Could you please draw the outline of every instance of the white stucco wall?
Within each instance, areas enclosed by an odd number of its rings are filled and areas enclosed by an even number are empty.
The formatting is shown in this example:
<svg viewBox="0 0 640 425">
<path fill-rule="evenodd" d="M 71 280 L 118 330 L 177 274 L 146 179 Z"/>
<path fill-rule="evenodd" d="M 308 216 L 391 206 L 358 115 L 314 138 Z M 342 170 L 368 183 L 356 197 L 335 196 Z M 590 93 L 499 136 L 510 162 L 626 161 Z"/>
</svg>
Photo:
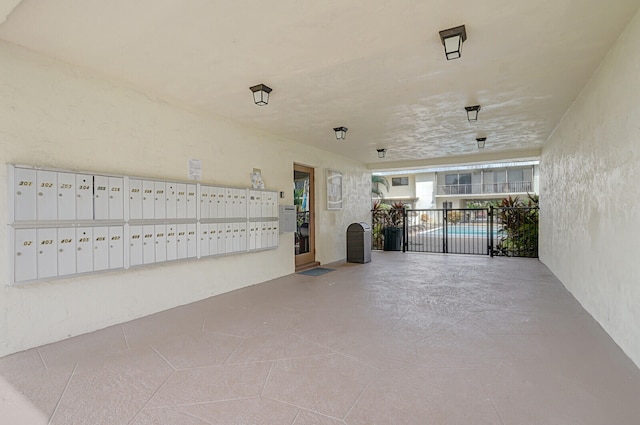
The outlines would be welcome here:
<svg viewBox="0 0 640 425">
<path fill-rule="evenodd" d="M 392 175 L 386 177 L 389 183 L 389 191 L 385 195 L 385 197 L 390 198 L 412 198 L 416 196 L 415 191 L 415 177 L 412 175 Z M 402 178 L 404 177 L 408 178 L 408 185 L 404 186 L 393 186 L 392 179 L 397 178 Z M 387 189 L 382 186 L 382 190 L 384 191 Z"/>
<path fill-rule="evenodd" d="M 323 151 L 241 127 L 223 119 L 187 111 L 100 78 L 91 73 L 41 56 L 0 41 L 0 118 L 0 199 L 7 200 L 6 162 L 75 170 L 82 170 L 169 179 L 187 180 L 187 159 L 198 158 L 203 162 L 203 182 L 247 187 L 250 183 L 249 174 L 253 168 L 260 168 L 267 188 L 286 192 L 280 204 L 293 204 L 292 183 L 294 162 L 316 167 L 317 220 L 316 257 L 322 264 L 345 259 L 345 231 L 350 222 L 368 220 L 370 204 L 370 173 L 364 165 Z M 279 250 L 175 263 L 91 276 L 66 279 L 17 287 L 8 287 L 7 210 L 5 201 L 0 209 L 0 321 L 0 356 L 86 332 L 294 272 L 293 233 L 282 234 Z M 325 168 L 343 171 L 343 211 L 327 211 L 325 197 Z"/>
<path fill-rule="evenodd" d="M 416 203 L 416 209 L 426 209 L 437 208 L 435 201 L 436 182 L 435 173 L 421 173 L 415 175 L 416 197 L 418 197 L 418 201 Z"/>
<path fill-rule="evenodd" d="M 540 258 L 633 360 L 640 366 L 640 94 L 640 16 L 636 14 L 579 97 L 567 113 L 543 149 L 540 175 L 541 189 Z"/>
</svg>

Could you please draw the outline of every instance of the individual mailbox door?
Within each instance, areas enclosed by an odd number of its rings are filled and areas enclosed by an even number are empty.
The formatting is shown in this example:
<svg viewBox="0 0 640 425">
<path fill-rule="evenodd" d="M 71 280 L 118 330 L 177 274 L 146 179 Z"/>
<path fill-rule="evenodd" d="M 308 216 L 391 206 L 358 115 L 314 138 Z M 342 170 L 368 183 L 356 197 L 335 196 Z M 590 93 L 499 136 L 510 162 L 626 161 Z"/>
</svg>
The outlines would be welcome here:
<svg viewBox="0 0 640 425">
<path fill-rule="evenodd" d="M 206 219 L 210 218 L 209 209 L 209 187 L 201 185 L 200 188 L 200 219 Z"/>
<path fill-rule="evenodd" d="M 272 212 L 272 192 L 264 192 L 263 197 L 265 200 L 265 205 L 266 207 L 263 213 L 264 217 L 273 217 Z"/>
<path fill-rule="evenodd" d="M 187 258 L 197 258 L 197 225 L 194 223 L 190 224 L 187 224 Z"/>
<path fill-rule="evenodd" d="M 102 176 L 94 176 L 94 216 L 96 220 L 105 220 L 109 219 L 109 190 L 108 192 L 109 184 L 108 177 Z"/>
<path fill-rule="evenodd" d="M 155 187 L 154 197 L 155 219 L 166 219 L 166 187 L 165 182 L 154 182 L 154 189 Z"/>
<path fill-rule="evenodd" d="M 272 247 L 278 247 L 279 243 L 279 222 L 275 220 L 272 224 Z"/>
<path fill-rule="evenodd" d="M 258 190 L 254 190 L 253 193 L 253 216 L 256 217 L 260 217 L 262 214 L 262 194 L 263 193 Z"/>
<path fill-rule="evenodd" d="M 234 189 L 229 188 L 225 188 L 225 216 L 223 217 L 230 218 L 234 217 L 233 214 L 233 199 Z"/>
<path fill-rule="evenodd" d="M 259 192 L 254 190 L 250 190 L 249 193 L 249 217 L 252 218 L 258 217 L 257 207 L 258 203 Z"/>
<path fill-rule="evenodd" d="M 57 229 L 53 228 L 48 228 L 44 229 L 37 229 L 37 235 L 38 251 L 37 260 L 38 278 L 45 278 L 57 276 Z"/>
<path fill-rule="evenodd" d="M 268 222 L 262 222 L 261 225 L 261 247 L 264 248 L 269 248 L 269 239 Z"/>
<path fill-rule="evenodd" d="M 263 197 L 263 209 L 262 213 L 263 217 L 272 217 L 271 212 L 271 201 L 272 203 L 271 196 L 271 192 L 265 191 L 267 192 L 263 192 L 262 199 Z"/>
<path fill-rule="evenodd" d="M 93 271 L 93 228 L 90 227 L 76 228 L 76 267 L 77 273 L 85 273 Z"/>
<path fill-rule="evenodd" d="M 109 227 L 93 227 L 93 257 L 94 271 L 106 270 L 109 269 Z"/>
<path fill-rule="evenodd" d="M 130 266 L 143 265 L 143 226 L 130 226 L 129 231 L 129 262 Z"/>
<path fill-rule="evenodd" d="M 76 228 L 60 228 L 57 230 L 58 244 L 58 252 L 57 256 L 58 266 L 58 275 L 61 276 L 75 274 L 76 272 Z"/>
<path fill-rule="evenodd" d="M 93 183 L 94 177 L 90 175 L 77 174 L 76 177 L 76 220 L 94 220 L 94 196 L 93 198 L 94 187 Z"/>
<path fill-rule="evenodd" d="M 261 193 L 261 209 L 260 216 L 263 217 L 268 217 L 269 215 L 269 211 L 268 196 L 266 192 Z"/>
<path fill-rule="evenodd" d="M 218 232 L 218 224 L 216 223 L 213 223 L 209 224 L 209 255 L 217 255 L 218 253 L 218 238 L 217 240 Z"/>
<path fill-rule="evenodd" d="M 265 194 L 261 191 L 255 191 L 257 192 L 256 201 L 256 217 L 261 217 L 263 216 L 262 211 L 263 195 Z"/>
<path fill-rule="evenodd" d="M 187 185 L 186 200 L 187 205 L 186 210 L 186 218 L 192 219 L 196 219 L 197 202 L 196 189 L 197 189 L 196 185 L 189 184 Z"/>
<path fill-rule="evenodd" d="M 176 217 L 179 219 L 183 219 L 187 218 L 187 184 L 176 184 Z"/>
<path fill-rule="evenodd" d="M 278 203 L 278 193 L 276 192 L 271 192 L 271 212 L 270 216 L 273 217 L 277 217 L 279 216 Z"/>
<path fill-rule="evenodd" d="M 138 220 L 143 219 L 143 196 L 142 181 L 137 179 L 129 179 L 129 220 Z"/>
<path fill-rule="evenodd" d="M 254 222 L 250 222 L 249 225 L 249 250 L 255 250 L 256 248 L 256 223 Z"/>
<path fill-rule="evenodd" d="M 142 199 L 142 203 L 143 219 L 148 220 L 155 218 L 155 186 L 153 181 L 142 181 L 142 192 L 143 190 Z"/>
<path fill-rule="evenodd" d="M 209 212 L 207 218 L 220 218 L 219 208 L 218 206 L 220 202 L 220 198 L 218 196 L 218 187 L 206 187 L 207 191 L 209 194 Z"/>
<path fill-rule="evenodd" d="M 214 219 L 220 217 L 219 207 L 220 203 L 220 196 L 219 191 L 217 187 L 207 187 L 209 194 L 209 212 L 208 218 Z"/>
<path fill-rule="evenodd" d="M 124 228 L 123 226 L 111 226 L 109 229 L 109 268 L 113 269 L 124 268 L 124 236 L 123 232 Z"/>
<path fill-rule="evenodd" d="M 155 262 L 155 226 L 151 225 L 144 225 L 143 228 L 143 264 L 151 264 Z"/>
<path fill-rule="evenodd" d="M 238 217 L 245 218 L 247 217 L 247 190 L 245 189 L 239 189 L 239 198 L 238 211 L 239 209 Z"/>
<path fill-rule="evenodd" d="M 124 179 L 120 177 L 109 177 L 109 220 L 120 220 L 124 219 Z"/>
<path fill-rule="evenodd" d="M 215 189 L 217 193 L 216 209 L 217 213 L 217 218 L 227 218 L 226 209 L 226 189 L 222 187 L 219 187 Z"/>
<path fill-rule="evenodd" d="M 241 252 L 245 252 L 247 249 L 247 224 L 245 223 L 238 223 L 239 225 L 239 244 L 238 251 Z"/>
<path fill-rule="evenodd" d="M 167 182 L 166 185 L 166 219 L 175 219 L 177 216 L 177 184 L 175 183 Z"/>
<path fill-rule="evenodd" d="M 225 227 L 225 244 L 224 253 L 229 253 L 233 252 L 233 223 L 224 223 Z"/>
<path fill-rule="evenodd" d="M 231 193 L 232 195 L 232 206 L 231 217 L 236 218 L 240 217 L 240 194 L 241 190 L 239 189 L 232 189 Z"/>
<path fill-rule="evenodd" d="M 216 225 L 217 231 L 217 253 L 220 254 L 224 254 L 227 252 L 226 249 L 226 234 L 225 236 L 226 228 L 226 224 L 224 223 L 219 223 Z"/>
<path fill-rule="evenodd" d="M 183 259 L 187 258 L 188 253 L 187 232 L 187 224 L 177 224 L 176 227 L 176 247 L 177 259 Z"/>
<path fill-rule="evenodd" d="M 167 261 L 177 260 L 177 230 L 176 225 L 166 225 L 166 257 Z"/>
<path fill-rule="evenodd" d="M 57 173 L 49 171 L 37 171 L 37 197 L 36 201 L 37 205 L 37 220 L 57 220 Z"/>
<path fill-rule="evenodd" d="M 37 189 L 36 170 L 28 169 L 15 168 L 14 171 L 15 182 L 14 193 L 15 206 L 14 213 L 15 221 L 29 221 L 37 219 L 36 210 L 36 197 Z M 34 237 L 34 245 L 35 243 L 35 235 Z"/>
<path fill-rule="evenodd" d="M 67 173 L 57 173 L 57 200 L 58 220 L 76 220 L 76 178 L 75 174 Z"/>
<path fill-rule="evenodd" d="M 233 223 L 232 228 L 232 252 L 238 252 L 239 250 L 240 238 L 240 232 L 239 223 Z"/>
<path fill-rule="evenodd" d="M 37 279 L 37 237 L 35 229 L 16 229 L 14 240 L 14 278 L 15 282 L 22 282 Z M 34 203 L 35 206 L 35 198 Z"/>
<path fill-rule="evenodd" d="M 256 222 L 256 249 L 261 249 L 266 247 L 263 244 L 263 240 L 262 233 L 263 223 L 261 222 Z"/>
<path fill-rule="evenodd" d="M 210 187 L 210 195 L 212 204 L 210 210 L 211 218 L 222 218 L 226 217 L 224 208 L 225 202 L 225 193 L 224 188 L 216 187 Z"/>
<path fill-rule="evenodd" d="M 200 234 L 199 243 L 200 241 L 200 257 L 204 257 L 210 255 L 209 229 L 209 224 L 201 223 L 199 232 Z"/>
<path fill-rule="evenodd" d="M 167 250 L 166 225 L 155 225 L 155 262 L 163 262 L 167 260 Z"/>
<path fill-rule="evenodd" d="M 267 230 L 266 228 L 267 234 L 267 242 L 266 247 L 270 248 L 273 247 L 273 240 L 272 233 L 273 229 L 272 226 L 272 222 L 267 222 Z"/>
</svg>

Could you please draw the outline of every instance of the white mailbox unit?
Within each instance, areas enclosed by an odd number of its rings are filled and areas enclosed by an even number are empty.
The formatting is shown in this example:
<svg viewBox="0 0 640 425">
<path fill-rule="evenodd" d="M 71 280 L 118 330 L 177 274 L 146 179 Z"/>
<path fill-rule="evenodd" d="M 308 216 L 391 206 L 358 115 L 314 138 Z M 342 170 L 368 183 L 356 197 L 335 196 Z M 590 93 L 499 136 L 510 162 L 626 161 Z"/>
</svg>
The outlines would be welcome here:
<svg viewBox="0 0 640 425">
<path fill-rule="evenodd" d="M 141 266 L 158 263 L 278 248 L 278 195 L 276 191 L 248 189 L 83 172 L 38 169 L 30 166 L 8 165 L 8 181 L 10 282 L 16 284 Z"/>
</svg>

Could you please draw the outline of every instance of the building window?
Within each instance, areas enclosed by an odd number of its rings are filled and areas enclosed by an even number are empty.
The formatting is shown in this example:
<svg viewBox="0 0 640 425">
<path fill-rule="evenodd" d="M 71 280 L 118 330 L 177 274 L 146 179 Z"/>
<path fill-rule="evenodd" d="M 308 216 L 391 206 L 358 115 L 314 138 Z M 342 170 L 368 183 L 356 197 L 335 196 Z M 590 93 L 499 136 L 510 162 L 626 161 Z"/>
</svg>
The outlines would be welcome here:
<svg viewBox="0 0 640 425">
<path fill-rule="evenodd" d="M 467 194 L 472 193 L 472 177 L 471 173 L 458 173 L 454 174 L 449 174 L 445 175 L 446 194 Z"/>
<path fill-rule="evenodd" d="M 452 202 L 448 202 L 446 201 L 442 203 L 443 205 L 443 209 L 452 209 Z"/>
<path fill-rule="evenodd" d="M 408 186 L 409 184 L 409 178 L 407 177 L 395 177 L 393 178 L 392 179 L 392 186 Z"/>
<path fill-rule="evenodd" d="M 471 184 L 472 179 L 471 177 L 471 173 L 465 173 L 463 174 L 458 173 L 454 174 L 449 174 L 445 175 L 445 185 L 460 185 Z"/>
</svg>

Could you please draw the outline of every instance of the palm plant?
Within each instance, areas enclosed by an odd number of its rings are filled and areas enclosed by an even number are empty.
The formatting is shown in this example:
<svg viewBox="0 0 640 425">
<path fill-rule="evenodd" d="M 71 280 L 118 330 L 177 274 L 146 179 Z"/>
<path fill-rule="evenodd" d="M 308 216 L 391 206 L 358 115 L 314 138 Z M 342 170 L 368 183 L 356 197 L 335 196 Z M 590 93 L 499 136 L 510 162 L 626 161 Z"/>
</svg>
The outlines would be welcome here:
<svg viewBox="0 0 640 425">
<path fill-rule="evenodd" d="M 539 199 L 537 195 L 528 194 L 528 201 L 526 204 L 517 196 L 513 198 L 510 196 L 502 200 L 499 211 L 498 217 L 502 227 L 498 232 L 500 239 L 498 242 L 498 250 L 503 252 L 507 255 L 511 255 L 515 254 L 522 257 L 537 257 L 539 212 L 538 207 Z"/>
<path fill-rule="evenodd" d="M 372 180 L 372 195 L 376 196 L 384 200 L 384 195 L 380 186 L 381 185 L 385 186 L 387 193 L 389 190 L 389 183 L 386 177 L 378 175 L 372 175 L 371 182 Z"/>
</svg>

